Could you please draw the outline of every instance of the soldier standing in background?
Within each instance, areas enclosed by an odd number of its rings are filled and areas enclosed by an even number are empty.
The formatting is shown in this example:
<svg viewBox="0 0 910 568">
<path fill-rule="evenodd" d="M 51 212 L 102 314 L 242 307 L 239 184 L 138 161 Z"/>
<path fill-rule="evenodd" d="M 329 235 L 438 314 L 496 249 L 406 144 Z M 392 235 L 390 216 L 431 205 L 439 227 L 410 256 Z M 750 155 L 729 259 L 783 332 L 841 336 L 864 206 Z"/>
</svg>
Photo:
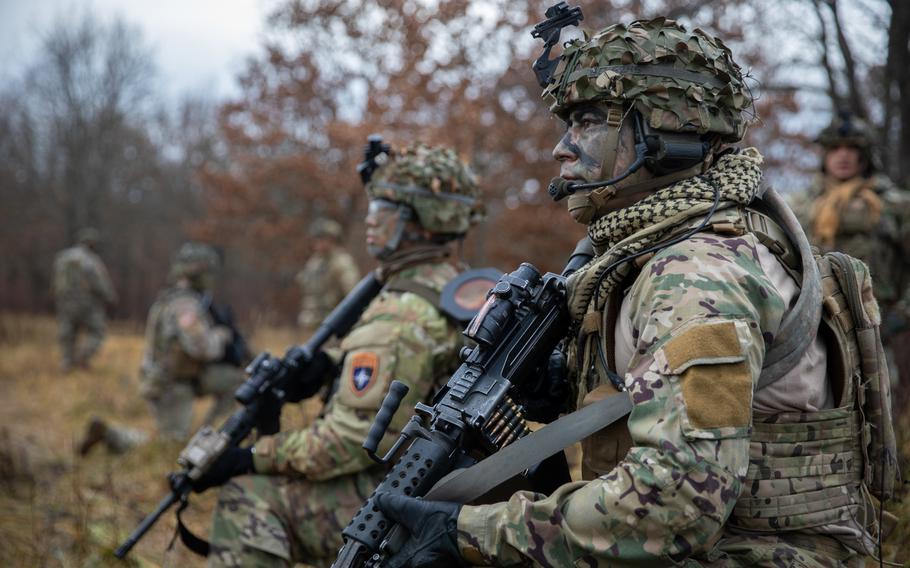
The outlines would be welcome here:
<svg viewBox="0 0 910 568">
<path fill-rule="evenodd" d="M 78 244 L 62 251 L 54 259 L 53 289 L 56 305 L 59 329 L 58 334 L 61 352 L 61 368 L 66 372 L 74 366 L 87 368 L 91 357 L 97 352 L 103 342 L 105 333 L 105 308 L 116 304 L 117 296 L 105 266 L 96 253 L 97 246 L 100 238 L 99 232 L 93 228 L 84 228 L 77 233 Z M 80 347 L 79 335 L 85 333 Z"/>
<path fill-rule="evenodd" d="M 361 446 L 392 379 L 402 381 L 411 388 L 403 404 L 426 401 L 458 365 L 459 329 L 438 307 L 442 287 L 458 274 L 448 259 L 450 241 L 460 239 L 482 215 L 479 187 L 453 150 L 416 144 L 387 158 L 366 186 L 371 205 L 365 221 L 367 248 L 380 263 L 379 274 L 384 287 L 339 346 L 344 353 L 338 388 L 328 403 L 324 415 L 307 428 L 260 438 L 252 448 L 235 448 L 225 453 L 193 488 L 197 491 L 229 482 L 221 490 L 212 525 L 209 567 L 288 566 L 294 561 L 326 566 L 341 546 L 340 531 L 387 470 L 371 460 Z M 409 418 L 405 412 L 397 414 L 380 446 L 386 452 Z M 322 364 L 317 371 L 325 380 L 294 380 L 294 385 L 322 384 L 332 378 L 334 365 Z M 295 393 L 288 391 L 287 401 L 297 401 L 312 393 Z"/>
<path fill-rule="evenodd" d="M 330 219 L 319 219 L 311 225 L 310 234 L 313 239 L 313 252 L 302 270 L 297 274 L 296 279 L 302 290 L 302 304 L 297 323 L 303 328 L 309 330 L 315 329 L 359 281 L 360 275 L 353 258 L 341 245 L 343 231 L 340 224 Z"/>
<path fill-rule="evenodd" d="M 906 357 L 908 348 L 896 349 L 895 340 L 904 343 L 910 320 L 910 196 L 897 188 L 889 178 L 878 171 L 873 133 L 867 124 L 848 112 L 842 112 L 818 135 L 817 142 L 823 149 L 821 172 L 811 187 L 794 199 L 794 208 L 811 242 L 823 251 L 838 250 L 860 259 L 868 265 L 882 314 L 882 335 L 892 369 L 891 378 L 896 385 L 910 379 L 909 367 L 899 360 Z"/>
<path fill-rule="evenodd" d="M 151 405 L 156 422 L 159 438 L 184 442 L 190 435 L 193 402 L 196 397 L 213 396 L 214 402 L 203 422 L 209 424 L 227 414 L 234 406 L 233 391 L 245 378 L 242 368 L 245 361 L 237 360 L 231 352 L 236 331 L 216 323 L 211 306 L 210 292 L 219 263 L 217 252 L 207 244 L 188 242 L 181 246 L 173 260 L 169 276 L 169 286 L 161 292 L 149 310 L 145 335 L 145 348 L 140 370 L 141 392 Z M 122 452 L 146 439 L 147 435 L 132 429 L 111 426 L 96 418 L 89 426 L 79 452 L 85 454 L 97 443 L 102 441 L 114 452 Z"/>
</svg>

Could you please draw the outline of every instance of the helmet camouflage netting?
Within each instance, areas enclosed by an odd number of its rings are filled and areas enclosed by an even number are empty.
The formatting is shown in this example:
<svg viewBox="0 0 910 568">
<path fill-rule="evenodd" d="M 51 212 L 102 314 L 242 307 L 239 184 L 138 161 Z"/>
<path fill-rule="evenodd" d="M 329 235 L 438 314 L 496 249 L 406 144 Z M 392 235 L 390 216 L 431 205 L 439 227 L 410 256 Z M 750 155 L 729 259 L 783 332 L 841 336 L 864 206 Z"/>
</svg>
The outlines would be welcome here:
<svg viewBox="0 0 910 568">
<path fill-rule="evenodd" d="M 734 142 L 743 138 L 749 122 L 742 114 L 752 107 L 752 97 L 745 84 L 740 68 L 733 60 L 730 50 L 721 41 L 698 29 L 690 32 L 673 20 L 659 18 L 609 26 L 589 38 L 587 31 L 584 40 L 574 40 L 568 43 L 554 75 L 554 81 L 544 89 L 543 96 L 554 113 L 562 115 L 571 105 L 585 101 L 607 101 L 635 108 L 653 128 L 666 131 L 719 134 L 723 141 Z"/>
<path fill-rule="evenodd" d="M 870 175 L 881 169 L 881 163 L 875 147 L 875 135 L 869 124 L 848 111 L 842 111 L 834 116 L 831 123 L 820 132 L 816 140 L 817 143 L 827 150 L 841 146 L 850 146 L 858 149 L 861 157 L 865 164 L 865 170 L 864 175 Z M 825 166 L 822 162 L 822 169 L 824 172 Z"/>
<path fill-rule="evenodd" d="M 369 199 L 383 199 L 410 206 L 414 211 L 421 226 L 433 233 L 461 235 L 483 218 L 484 211 L 480 189 L 471 171 L 460 159 L 452 148 L 432 147 L 418 143 L 402 149 L 393 151 L 388 161 L 375 172 L 366 188 Z"/>
<path fill-rule="evenodd" d="M 76 237 L 77 242 L 88 244 L 97 244 L 101 239 L 101 235 L 99 231 L 92 227 L 84 227 L 77 232 Z"/>
<path fill-rule="evenodd" d="M 868 124 L 849 112 L 840 112 L 825 129 L 821 131 L 817 138 L 817 142 L 824 147 L 834 147 L 842 145 L 852 146 L 862 149 L 872 148 L 874 137 Z"/>
<path fill-rule="evenodd" d="M 338 241 L 342 240 L 343 232 L 343 228 L 339 223 L 331 219 L 323 218 L 318 218 L 310 225 L 309 232 L 309 236 L 316 238 L 329 238 Z"/>
<path fill-rule="evenodd" d="M 218 268 L 220 261 L 218 254 L 213 247 L 207 244 L 196 242 L 186 242 L 180 248 L 174 257 L 171 265 L 170 274 L 172 279 L 181 277 L 190 278 L 213 272 Z"/>
</svg>

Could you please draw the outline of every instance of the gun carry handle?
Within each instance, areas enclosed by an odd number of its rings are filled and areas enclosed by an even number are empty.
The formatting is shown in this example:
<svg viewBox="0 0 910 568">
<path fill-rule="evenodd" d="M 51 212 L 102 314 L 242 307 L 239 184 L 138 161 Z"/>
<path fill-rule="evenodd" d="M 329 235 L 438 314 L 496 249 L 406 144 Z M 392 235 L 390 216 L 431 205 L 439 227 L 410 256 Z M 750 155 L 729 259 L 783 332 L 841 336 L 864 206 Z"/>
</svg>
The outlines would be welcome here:
<svg viewBox="0 0 910 568">
<path fill-rule="evenodd" d="M 377 448 L 402 400 L 409 391 L 409 387 L 400 381 L 394 380 L 392 382 L 366 438 L 362 446 L 371 458 L 378 463 L 386 463 L 397 450 L 403 442 L 405 438 L 400 438 L 385 456 L 381 458 L 376 455 Z"/>
</svg>

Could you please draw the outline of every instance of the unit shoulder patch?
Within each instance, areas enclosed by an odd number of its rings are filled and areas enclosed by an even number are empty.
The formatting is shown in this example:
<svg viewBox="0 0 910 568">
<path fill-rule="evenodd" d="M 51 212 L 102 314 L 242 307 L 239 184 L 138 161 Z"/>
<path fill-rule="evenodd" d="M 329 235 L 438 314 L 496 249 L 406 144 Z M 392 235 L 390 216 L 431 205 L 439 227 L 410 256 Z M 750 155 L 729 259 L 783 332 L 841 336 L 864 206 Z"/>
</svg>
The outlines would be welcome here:
<svg viewBox="0 0 910 568">
<path fill-rule="evenodd" d="M 349 382 L 351 391 L 357 396 L 362 396 L 366 394 L 375 383 L 379 372 L 379 359 L 377 354 L 373 352 L 359 352 L 351 355 L 351 374 Z"/>
</svg>

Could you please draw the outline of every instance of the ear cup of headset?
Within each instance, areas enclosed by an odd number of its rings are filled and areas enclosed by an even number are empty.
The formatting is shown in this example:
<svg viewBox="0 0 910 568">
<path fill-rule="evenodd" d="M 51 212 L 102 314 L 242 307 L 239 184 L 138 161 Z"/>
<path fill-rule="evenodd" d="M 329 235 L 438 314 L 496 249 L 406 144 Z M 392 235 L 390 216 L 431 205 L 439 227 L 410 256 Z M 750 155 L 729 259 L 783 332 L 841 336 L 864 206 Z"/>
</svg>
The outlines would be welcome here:
<svg viewBox="0 0 910 568">
<path fill-rule="evenodd" d="M 658 131 L 651 128 L 636 110 L 635 116 L 636 136 L 636 142 L 644 142 L 647 147 L 645 167 L 655 175 L 665 175 L 692 167 L 706 158 L 710 145 L 697 134 Z"/>
</svg>

